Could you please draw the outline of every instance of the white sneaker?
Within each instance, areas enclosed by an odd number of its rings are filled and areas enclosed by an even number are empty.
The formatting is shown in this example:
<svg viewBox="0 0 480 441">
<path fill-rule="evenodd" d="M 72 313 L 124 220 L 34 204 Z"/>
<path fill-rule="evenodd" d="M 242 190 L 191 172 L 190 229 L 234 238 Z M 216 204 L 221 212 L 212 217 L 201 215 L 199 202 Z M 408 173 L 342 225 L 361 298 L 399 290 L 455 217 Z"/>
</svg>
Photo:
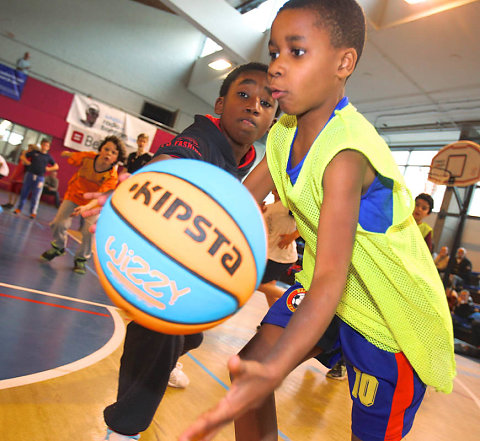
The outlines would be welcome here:
<svg viewBox="0 0 480 441">
<path fill-rule="evenodd" d="M 186 388 L 188 385 L 190 381 L 188 377 L 182 370 L 183 366 L 181 362 L 177 362 L 176 366 L 172 371 L 169 378 L 168 385 L 168 386 L 172 387 L 181 388 Z"/>
<path fill-rule="evenodd" d="M 106 438 L 105 436 L 105 441 L 126 441 L 139 440 L 140 436 L 139 434 L 130 436 L 120 434 L 115 432 L 108 428 L 107 431 Z"/>
</svg>

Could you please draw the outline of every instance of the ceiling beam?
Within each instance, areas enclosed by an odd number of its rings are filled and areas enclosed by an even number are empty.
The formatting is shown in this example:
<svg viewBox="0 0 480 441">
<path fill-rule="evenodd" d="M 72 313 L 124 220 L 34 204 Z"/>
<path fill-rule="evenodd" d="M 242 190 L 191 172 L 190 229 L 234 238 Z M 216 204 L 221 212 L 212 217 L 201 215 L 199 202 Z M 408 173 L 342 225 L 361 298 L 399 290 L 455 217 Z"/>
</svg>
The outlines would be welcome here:
<svg viewBox="0 0 480 441">
<path fill-rule="evenodd" d="M 250 27 L 239 12 L 223 0 L 204 0 L 200 1 L 184 0 L 162 0 L 162 3 L 189 22 L 199 30 L 224 48 L 225 53 L 229 56 L 234 64 L 241 64 L 259 58 L 259 54 L 263 48 L 262 44 L 263 40 L 263 34 L 257 30 Z"/>
</svg>

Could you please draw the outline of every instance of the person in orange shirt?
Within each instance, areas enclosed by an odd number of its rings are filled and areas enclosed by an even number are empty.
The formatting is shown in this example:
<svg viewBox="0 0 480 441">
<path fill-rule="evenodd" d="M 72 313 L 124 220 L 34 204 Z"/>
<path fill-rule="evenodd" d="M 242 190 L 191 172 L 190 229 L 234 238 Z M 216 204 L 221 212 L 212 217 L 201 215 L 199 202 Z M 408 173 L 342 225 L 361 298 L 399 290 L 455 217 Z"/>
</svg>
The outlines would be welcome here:
<svg viewBox="0 0 480 441">
<path fill-rule="evenodd" d="M 123 143 L 117 136 L 107 136 L 98 147 L 99 153 L 91 151 L 85 152 L 75 152 L 63 151 L 60 156 L 68 157 L 68 163 L 79 168 L 69 181 L 63 202 L 60 206 L 54 219 L 50 225 L 53 235 L 52 247 L 41 255 L 42 260 L 49 261 L 65 253 L 66 233 L 72 222 L 72 216 L 76 216 L 96 205 L 97 201 L 84 199 L 84 194 L 90 192 L 103 192 L 114 189 L 118 182 L 118 174 L 115 165 L 125 159 L 126 151 Z M 75 253 L 73 271 L 80 274 L 85 274 L 86 270 L 85 263 L 91 255 L 92 245 L 92 234 L 89 230 L 90 226 L 96 222 L 96 216 L 86 218 L 81 230 L 82 240 Z"/>
</svg>

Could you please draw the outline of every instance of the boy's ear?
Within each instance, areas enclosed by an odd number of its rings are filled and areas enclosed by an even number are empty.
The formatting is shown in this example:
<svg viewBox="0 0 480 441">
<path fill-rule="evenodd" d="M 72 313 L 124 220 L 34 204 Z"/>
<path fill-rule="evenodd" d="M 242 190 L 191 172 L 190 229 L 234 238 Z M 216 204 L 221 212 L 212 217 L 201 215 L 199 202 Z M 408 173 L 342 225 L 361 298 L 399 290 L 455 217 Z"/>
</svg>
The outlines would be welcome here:
<svg viewBox="0 0 480 441">
<path fill-rule="evenodd" d="M 214 109 L 215 113 L 218 115 L 222 115 L 224 110 L 224 97 L 218 97 L 215 102 Z"/>
<path fill-rule="evenodd" d="M 343 51 L 338 69 L 338 73 L 341 78 L 346 78 L 350 76 L 353 72 L 355 68 L 357 60 L 357 54 L 356 50 L 352 48 L 348 48 Z"/>
</svg>

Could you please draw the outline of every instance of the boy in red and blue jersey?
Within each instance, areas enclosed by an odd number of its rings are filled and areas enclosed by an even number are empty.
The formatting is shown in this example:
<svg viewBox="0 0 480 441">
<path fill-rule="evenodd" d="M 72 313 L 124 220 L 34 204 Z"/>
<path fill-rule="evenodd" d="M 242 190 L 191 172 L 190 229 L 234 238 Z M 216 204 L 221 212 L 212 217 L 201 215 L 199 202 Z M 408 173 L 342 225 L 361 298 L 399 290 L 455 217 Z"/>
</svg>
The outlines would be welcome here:
<svg viewBox="0 0 480 441">
<path fill-rule="evenodd" d="M 159 148 L 154 159 L 187 158 L 208 162 L 225 170 L 240 180 L 245 177 L 254 164 L 256 155 L 253 143 L 263 137 L 272 124 L 278 108 L 277 102 L 272 98 L 271 91 L 267 85 L 267 66 L 259 63 L 249 63 L 235 68 L 224 80 L 214 107 L 215 112 L 221 117 L 197 115 L 193 124 L 167 144 Z M 118 391 L 116 402 L 104 409 L 104 416 L 108 429 L 106 440 L 113 441 L 135 440 L 141 438 L 139 433 L 147 429 L 164 395 L 172 371 L 175 367 L 180 356 L 201 345 L 203 334 L 183 335 L 168 335 L 148 329 L 132 321 L 127 329 L 120 369 Z"/>
</svg>

